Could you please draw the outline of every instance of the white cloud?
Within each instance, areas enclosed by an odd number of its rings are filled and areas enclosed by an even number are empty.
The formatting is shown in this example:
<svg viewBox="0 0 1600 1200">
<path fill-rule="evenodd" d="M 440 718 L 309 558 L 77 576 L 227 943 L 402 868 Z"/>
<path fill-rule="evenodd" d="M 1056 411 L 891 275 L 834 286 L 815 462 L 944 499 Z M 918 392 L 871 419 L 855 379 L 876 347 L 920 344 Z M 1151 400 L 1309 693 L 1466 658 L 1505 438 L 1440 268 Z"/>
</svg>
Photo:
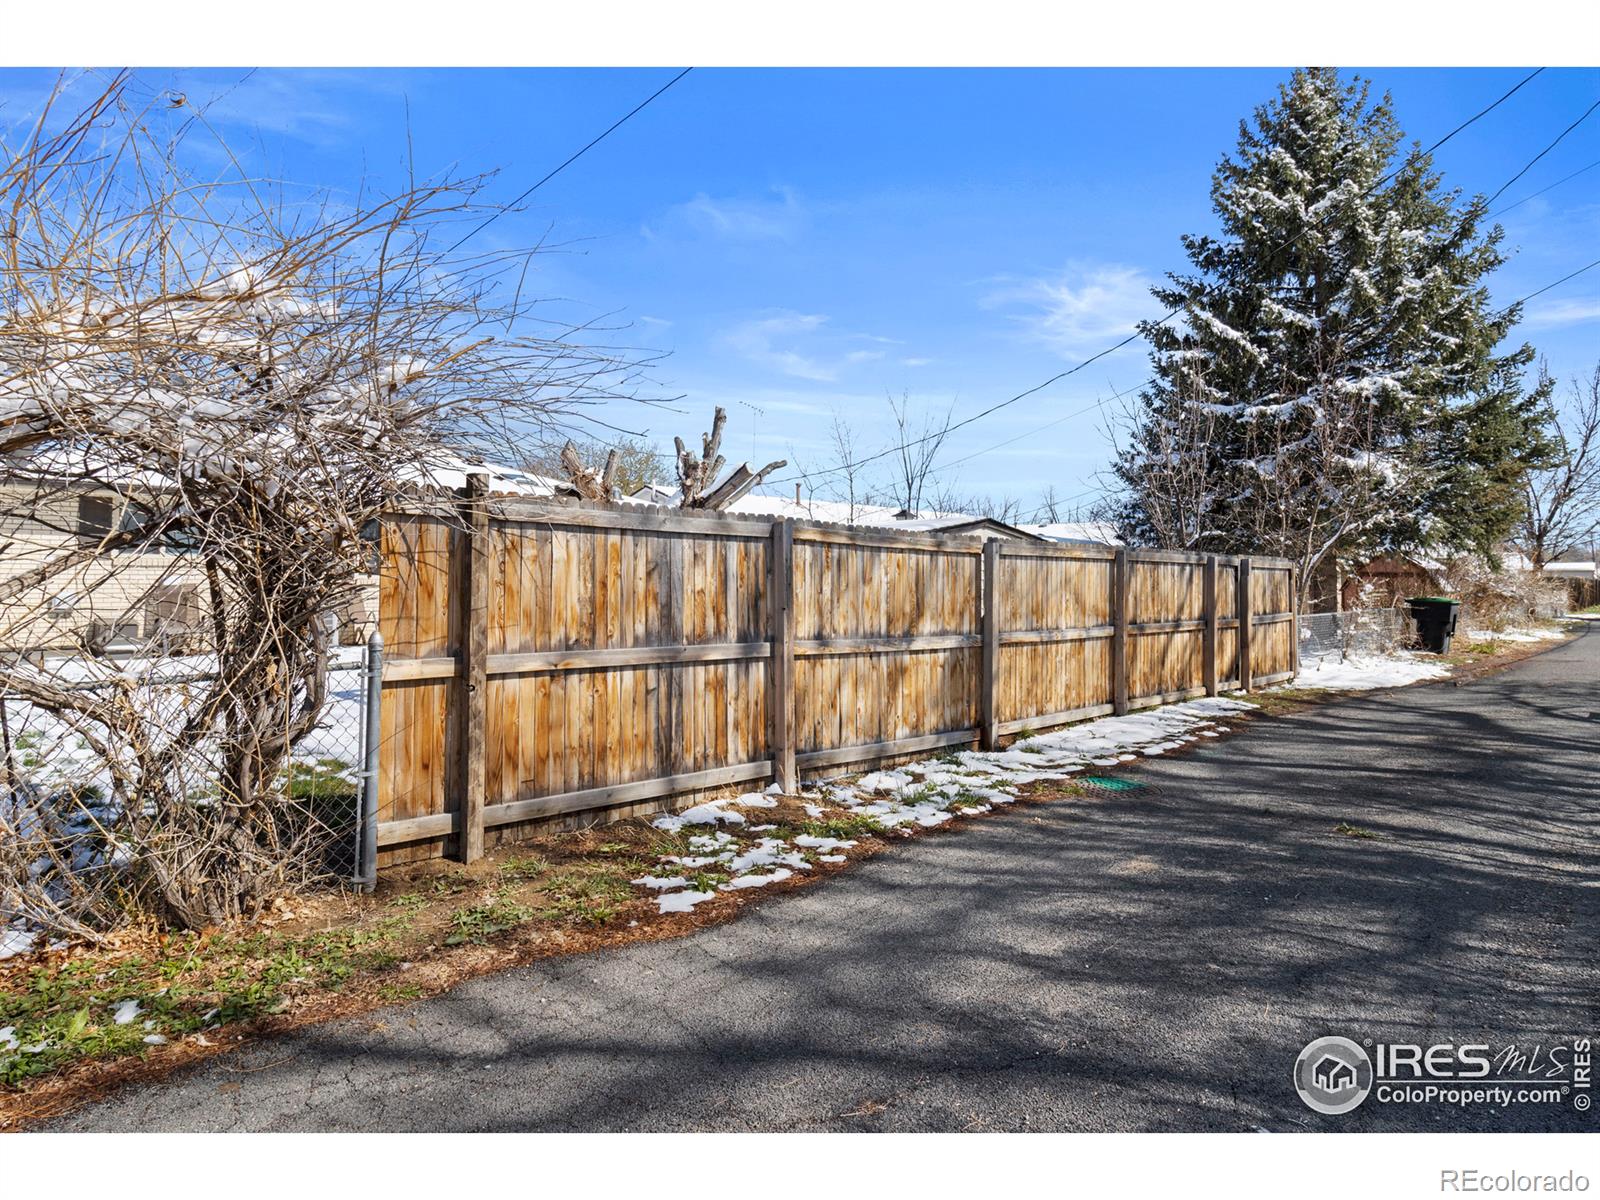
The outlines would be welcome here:
<svg viewBox="0 0 1600 1200">
<path fill-rule="evenodd" d="M 873 334 L 832 330 L 827 316 L 779 309 L 742 322 L 720 335 L 720 345 L 748 360 L 788 376 L 818 383 L 834 383 L 849 369 L 884 360 L 889 352 L 876 346 L 900 344 L 893 339 Z M 861 342 L 873 343 L 873 348 L 860 347 Z"/>
<path fill-rule="evenodd" d="M 815 333 L 827 323 L 827 316 L 780 310 L 767 316 L 743 322 L 723 335 L 724 344 L 751 361 L 767 366 L 787 375 L 817 382 L 831 382 L 837 378 L 837 366 L 829 364 L 782 343 L 789 343 Z"/>
<path fill-rule="evenodd" d="M 237 73 L 237 79 L 228 78 L 229 73 L 205 72 L 177 72 L 172 90 L 184 93 L 191 107 L 204 110 L 207 120 L 217 127 L 266 132 L 322 147 L 346 145 L 356 129 L 355 111 L 378 100 L 393 102 L 397 116 L 404 98 L 404 83 L 391 72 L 303 68 L 271 68 Z"/>
<path fill-rule="evenodd" d="M 1155 281 L 1138 268 L 1119 264 L 1073 264 L 1054 276 L 1027 279 L 1003 278 L 991 281 L 997 286 L 979 302 L 985 309 L 1023 309 L 1010 315 L 1029 337 L 1067 356 L 1097 350 L 1131 333 L 1139 320 L 1159 315 L 1149 289 Z"/>
<path fill-rule="evenodd" d="M 702 193 L 668 211 L 668 222 L 684 223 L 696 232 L 725 239 L 742 241 L 789 240 L 797 236 L 805 225 L 807 213 L 794 191 L 786 187 L 776 187 L 769 196 L 760 198 L 738 197 L 718 198 Z"/>
<path fill-rule="evenodd" d="M 1523 323 L 1530 327 L 1556 327 L 1600 320 L 1600 296 L 1565 299 L 1541 304 L 1526 311 Z"/>
<path fill-rule="evenodd" d="M 930 358 L 920 357 L 908 357 L 900 360 L 902 365 L 909 367 L 919 367 L 929 365 L 934 361 Z"/>
</svg>

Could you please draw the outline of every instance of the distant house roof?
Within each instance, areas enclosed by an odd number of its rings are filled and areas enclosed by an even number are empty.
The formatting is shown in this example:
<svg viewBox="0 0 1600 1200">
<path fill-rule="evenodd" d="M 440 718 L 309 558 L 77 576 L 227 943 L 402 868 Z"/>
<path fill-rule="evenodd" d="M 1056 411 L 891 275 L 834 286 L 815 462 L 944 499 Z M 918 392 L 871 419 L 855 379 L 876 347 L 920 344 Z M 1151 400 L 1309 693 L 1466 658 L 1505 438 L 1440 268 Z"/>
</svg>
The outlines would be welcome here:
<svg viewBox="0 0 1600 1200">
<path fill-rule="evenodd" d="M 646 483 L 622 499 L 628 501 L 666 506 L 673 506 L 677 504 L 681 494 L 679 489 L 660 484 Z"/>
<path fill-rule="evenodd" d="M 409 468 L 402 471 L 402 476 L 407 482 L 444 490 L 453 490 L 465 488 L 468 475 L 478 473 L 488 474 L 490 493 L 546 497 L 572 493 L 571 486 L 566 480 L 545 476 L 498 464 L 473 462 L 462 458 L 443 458 L 425 469 Z"/>
<path fill-rule="evenodd" d="M 1563 561 L 1546 563 L 1543 568 L 1544 574 L 1581 579 L 1600 578 L 1600 565 L 1593 561 Z"/>
<path fill-rule="evenodd" d="M 0 462 L 0 484 L 31 483 L 43 480 L 81 481 L 109 488 L 171 488 L 172 480 L 165 474 L 110 464 L 78 449 L 59 448 L 16 462 Z M 464 488 L 468 474 L 487 473 L 491 493 L 547 497 L 573 492 L 567 480 L 544 476 L 498 464 L 476 462 L 457 456 L 443 455 L 424 467 L 411 464 L 402 465 L 397 473 L 403 483 L 425 489 L 454 490 Z"/>
<path fill-rule="evenodd" d="M 787 497 L 746 495 L 733 503 L 727 511 L 731 512 L 881 529 L 960 534 L 1028 541 L 1042 538 L 1019 527 L 995 519 L 972 514 L 924 511 L 903 515 L 904 511 L 893 507 L 828 500 L 798 500 Z"/>
<path fill-rule="evenodd" d="M 1052 522 L 1040 524 L 1026 524 L 1018 527 L 1045 540 L 1067 543 L 1092 543 L 1113 546 L 1123 545 L 1112 524 L 1108 522 Z"/>
</svg>

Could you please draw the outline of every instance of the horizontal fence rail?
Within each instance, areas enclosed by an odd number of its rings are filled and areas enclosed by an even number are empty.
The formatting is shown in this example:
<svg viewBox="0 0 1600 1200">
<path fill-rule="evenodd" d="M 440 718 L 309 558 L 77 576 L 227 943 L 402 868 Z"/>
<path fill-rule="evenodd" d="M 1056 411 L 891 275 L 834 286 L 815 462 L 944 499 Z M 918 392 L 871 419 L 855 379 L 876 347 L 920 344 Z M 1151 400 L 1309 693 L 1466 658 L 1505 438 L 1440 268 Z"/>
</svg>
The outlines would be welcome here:
<svg viewBox="0 0 1600 1200">
<path fill-rule="evenodd" d="M 489 498 L 476 476 L 455 509 L 392 514 L 381 529 L 380 627 L 387 650 L 382 682 L 378 841 L 386 864 L 452 853 L 470 862 L 489 838 L 516 837 L 534 822 L 610 819 L 659 806 L 667 798 L 731 785 L 775 782 L 791 790 L 803 774 L 891 761 L 948 747 L 993 747 L 1016 732 L 1289 678 L 1296 671 L 1292 566 L 1285 560 L 998 541 L 638 507 Z"/>
</svg>

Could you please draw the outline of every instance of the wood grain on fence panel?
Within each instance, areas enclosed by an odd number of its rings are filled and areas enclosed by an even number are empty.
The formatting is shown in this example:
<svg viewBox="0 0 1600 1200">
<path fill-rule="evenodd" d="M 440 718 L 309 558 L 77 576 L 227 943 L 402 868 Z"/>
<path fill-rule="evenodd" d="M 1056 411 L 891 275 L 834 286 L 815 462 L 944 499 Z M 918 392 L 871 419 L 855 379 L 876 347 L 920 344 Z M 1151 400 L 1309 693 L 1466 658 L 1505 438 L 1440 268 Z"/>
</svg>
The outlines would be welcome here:
<svg viewBox="0 0 1600 1200">
<path fill-rule="evenodd" d="M 1203 692 L 1205 685 L 1205 566 L 1201 555 L 1183 559 L 1136 553 L 1130 562 L 1128 653 L 1129 700 L 1131 705 Z"/>
<path fill-rule="evenodd" d="M 672 795 L 770 779 L 791 757 L 800 772 L 886 760 L 976 741 L 983 708 L 986 590 L 991 596 L 995 735 L 1106 713 L 1116 700 L 1116 551 L 1102 547 L 1007 543 L 985 555 L 978 539 L 791 523 L 777 535 L 772 520 L 491 498 L 488 529 L 469 542 L 466 523 L 443 514 L 399 514 L 383 522 L 379 621 L 389 649 L 383 693 L 380 802 L 385 862 L 440 854 L 472 811 L 462 807 L 463 687 L 472 671 L 483 681 L 481 826 L 512 837 L 529 822 L 586 813 L 629 812 Z M 1208 621 L 1205 555 L 1127 551 L 1124 648 L 1129 705 L 1204 689 Z M 1254 676 L 1264 682 L 1293 667 L 1292 575 L 1281 560 L 1254 560 L 1251 583 Z M 1220 558 L 1215 568 L 1217 685 L 1225 690 L 1238 683 L 1238 559 Z M 462 628 L 473 579 L 467 545 L 482 546 L 481 641 L 469 648 Z M 790 597 L 775 614 L 774 587 Z"/>
<path fill-rule="evenodd" d="M 997 707 L 1001 731 L 1014 732 L 1024 727 L 1045 728 L 1070 714 L 1109 707 L 1112 701 L 1111 640 L 1114 558 L 1096 550 L 1085 553 L 1073 548 L 1006 548 L 1000 553 L 998 585 L 1001 624 Z"/>
<path fill-rule="evenodd" d="M 796 752 L 801 768 L 816 767 L 822 754 L 830 764 L 846 761 L 849 751 L 976 728 L 978 699 L 975 672 L 981 649 L 976 583 L 981 565 L 977 543 L 953 547 L 912 539 L 875 536 L 858 545 L 839 539 L 836 531 L 796 525 L 794 536 L 794 697 Z"/>
<path fill-rule="evenodd" d="M 380 572 L 380 628 L 387 653 L 398 659 L 451 660 L 459 651 L 459 632 L 452 608 L 456 531 L 447 519 L 414 516 L 383 523 L 379 550 L 391 568 Z M 385 685 L 381 708 L 379 821 L 393 823 L 437 816 L 444 819 L 443 833 L 450 833 L 449 815 L 456 810 L 459 798 L 448 796 L 450 738 L 449 700 L 455 680 L 446 676 Z M 424 845 L 386 850 L 380 861 L 388 864 L 412 861 L 439 853 L 436 846 Z"/>
<path fill-rule="evenodd" d="M 1291 676 L 1295 665 L 1295 639 L 1297 635 L 1297 623 L 1294 618 L 1293 579 L 1291 568 L 1268 561 L 1254 563 L 1251 572 L 1252 611 L 1252 673 L 1257 682 L 1268 683 Z"/>
<path fill-rule="evenodd" d="M 1217 571 L 1217 589 L 1219 616 L 1218 645 L 1218 663 L 1219 689 L 1225 691 L 1238 687 L 1239 673 L 1238 650 L 1239 644 L 1237 624 L 1238 609 L 1237 600 L 1238 592 L 1237 585 L 1238 569 L 1237 560 L 1219 559 Z"/>
</svg>

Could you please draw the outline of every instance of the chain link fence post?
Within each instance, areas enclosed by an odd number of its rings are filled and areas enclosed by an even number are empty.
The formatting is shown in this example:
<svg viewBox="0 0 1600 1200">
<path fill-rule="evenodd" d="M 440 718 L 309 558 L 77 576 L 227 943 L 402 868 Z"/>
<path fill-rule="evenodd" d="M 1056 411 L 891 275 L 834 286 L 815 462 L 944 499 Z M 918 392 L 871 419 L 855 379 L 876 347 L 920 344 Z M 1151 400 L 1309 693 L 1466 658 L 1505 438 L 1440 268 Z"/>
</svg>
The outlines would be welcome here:
<svg viewBox="0 0 1600 1200">
<path fill-rule="evenodd" d="M 357 823 L 360 841 L 357 857 L 358 871 L 356 881 L 361 891 L 369 893 L 375 889 L 377 869 L 378 779 L 378 764 L 381 723 L 381 690 L 383 671 L 383 639 L 381 633 L 374 631 L 368 640 L 366 649 L 363 703 L 362 762 L 360 777 L 360 816 Z"/>
</svg>

